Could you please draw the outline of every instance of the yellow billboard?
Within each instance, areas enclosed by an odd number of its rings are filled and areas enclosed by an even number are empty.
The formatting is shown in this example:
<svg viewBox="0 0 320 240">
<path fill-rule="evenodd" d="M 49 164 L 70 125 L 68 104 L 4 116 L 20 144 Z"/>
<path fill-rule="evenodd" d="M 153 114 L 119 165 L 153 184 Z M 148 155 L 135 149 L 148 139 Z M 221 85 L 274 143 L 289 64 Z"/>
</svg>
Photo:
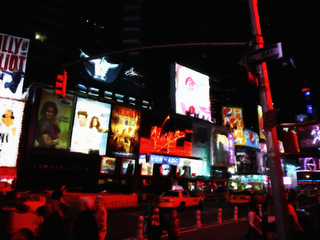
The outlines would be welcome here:
<svg viewBox="0 0 320 240">
<path fill-rule="evenodd" d="M 243 114 L 243 110 L 242 108 L 234 107 L 222 107 L 222 113 L 223 125 L 225 126 L 229 126 L 234 129 L 233 130 L 234 142 L 236 145 L 245 145 L 246 141 L 244 130 Z"/>
</svg>

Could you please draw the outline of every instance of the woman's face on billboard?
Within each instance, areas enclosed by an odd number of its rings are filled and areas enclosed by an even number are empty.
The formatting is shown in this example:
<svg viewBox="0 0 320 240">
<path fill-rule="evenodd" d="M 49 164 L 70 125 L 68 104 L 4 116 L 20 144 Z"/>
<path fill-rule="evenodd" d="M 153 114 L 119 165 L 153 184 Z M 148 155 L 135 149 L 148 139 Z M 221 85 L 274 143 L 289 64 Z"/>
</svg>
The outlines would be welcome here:
<svg viewBox="0 0 320 240">
<path fill-rule="evenodd" d="M 46 117 L 49 119 L 53 118 L 54 114 L 54 112 L 55 112 L 53 107 L 49 107 L 46 111 Z"/>
</svg>

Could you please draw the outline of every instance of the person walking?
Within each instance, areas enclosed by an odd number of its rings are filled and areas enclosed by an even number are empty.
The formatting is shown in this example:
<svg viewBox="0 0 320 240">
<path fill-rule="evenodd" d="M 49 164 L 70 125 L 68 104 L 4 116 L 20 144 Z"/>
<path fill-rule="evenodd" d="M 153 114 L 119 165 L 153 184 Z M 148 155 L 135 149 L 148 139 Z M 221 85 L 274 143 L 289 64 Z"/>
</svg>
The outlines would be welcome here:
<svg viewBox="0 0 320 240">
<path fill-rule="evenodd" d="M 261 227 L 262 221 L 256 212 L 258 208 L 258 202 L 255 198 L 251 198 L 248 203 L 249 208 L 248 219 L 248 233 L 247 235 L 249 240 L 258 240 L 262 239 L 262 225 Z"/>
<path fill-rule="evenodd" d="M 173 209 L 170 214 L 167 230 L 168 230 L 168 239 L 171 240 L 177 240 L 179 238 L 180 234 L 180 219 L 179 219 L 177 210 Z"/>
<path fill-rule="evenodd" d="M 162 212 L 159 207 L 159 199 L 156 199 L 153 205 L 149 207 L 147 213 L 145 217 L 145 220 L 147 223 L 146 231 L 148 240 L 160 240 L 162 233 L 163 230 L 165 230 L 164 224 L 164 216 Z"/>
<path fill-rule="evenodd" d="M 74 240 L 98 240 L 98 226 L 92 211 L 93 207 L 93 202 L 91 198 L 89 197 L 83 197 L 79 199 L 78 204 L 78 208 L 80 213 L 76 220 L 73 230 L 73 235 L 71 239 Z"/>
<path fill-rule="evenodd" d="M 98 228 L 98 239 L 100 240 L 104 240 L 106 236 L 107 232 L 107 212 L 105 206 L 105 200 L 103 196 L 99 195 L 95 197 L 95 206 L 96 210 L 95 211 L 94 216 L 96 220 Z"/>
<path fill-rule="evenodd" d="M 64 214 L 60 208 L 60 203 L 56 200 L 51 200 L 45 204 L 45 211 L 44 213 L 45 215 L 43 223 L 40 226 L 40 228 L 37 235 L 37 240 L 67 240 L 68 238 L 67 228 L 65 223 L 64 220 Z"/>
</svg>

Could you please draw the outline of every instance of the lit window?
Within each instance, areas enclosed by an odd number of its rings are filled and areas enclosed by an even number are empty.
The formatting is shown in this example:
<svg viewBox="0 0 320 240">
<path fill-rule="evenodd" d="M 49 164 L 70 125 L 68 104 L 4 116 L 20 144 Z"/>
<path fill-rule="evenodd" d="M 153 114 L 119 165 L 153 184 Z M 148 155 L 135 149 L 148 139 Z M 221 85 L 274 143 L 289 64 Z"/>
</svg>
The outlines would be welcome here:
<svg viewBox="0 0 320 240">
<path fill-rule="evenodd" d="M 312 105 L 308 105 L 306 106 L 307 108 L 307 113 L 311 114 L 312 113 L 313 113 Z"/>
<path fill-rule="evenodd" d="M 36 32 L 35 35 L 35 39 L 40 41 L 43 42 L 47 39 L 47 36 L 38 32 Z"/>
</svg>

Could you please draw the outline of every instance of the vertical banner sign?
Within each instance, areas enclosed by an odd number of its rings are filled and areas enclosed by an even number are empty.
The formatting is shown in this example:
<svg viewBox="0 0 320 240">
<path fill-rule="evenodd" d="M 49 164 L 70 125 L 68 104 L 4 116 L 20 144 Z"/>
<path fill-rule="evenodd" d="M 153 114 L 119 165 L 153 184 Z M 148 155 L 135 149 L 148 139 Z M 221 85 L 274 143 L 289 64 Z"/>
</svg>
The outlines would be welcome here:
<svg viewBox="0 0 320 240">
<path fill-rule="evenodd" d="M 0 98 L 0 112 L 1 116 L 0 125 L 0 167 L 16 167 L 16 163 L 17 159 L 19 143 L 21 133 L 23 113 L 24 113 L 24 106 L 25 106 L 24 102 L 17 101 L 13 100 L 4 99 Z"/>
<path fill-rule="evenodd" d="M 125 107 L 119 106 L 114 106 L 112 112 L 110 127 L 111 131 L 109 137 L 108 151 L 114 156 L 135 158 L 138 156 L 139 146 L 139 136 L 141 117 L 141 111 Z"/>
<path fill-rule="evenodd" d="M 263 116 L 262 107 L 259 105 L 258 104 L 257 110 L 258 114 L 259 126 L 260 131 L 259 129 L 259 135 L 261 139 L 265 139 L 265 134 L 264 127 Z"/>
<path fill-rule="evenodd" d="M 67 95 L 65 99 L 60 98 L 53 93 L 55 92 L 48 90 L 42 90 L 40 105 L 38 113 L 38 117 L 36 131 L 35 136 L 34 147 L 42 148 L 59 149 L 67 149 L 68 145 L 68 141 L 70 132 L 71 119 L 74 102 L 72 95 Z"/>
<path fill-rule="evenodd" d="M 0 96 L 5 97 L 20 99 L 22 98 L 22 91 L 25 73 L 27 56 L 28 52 L 29 44 L 29 39 L 22 38 L 4 34 L 0 33 Z"/>
<path fill-rule="evenodd" d="M 233 134 L 234 138 L 234 144 L 237 145 L 245 145 L 244 127 L 243 116 L 243 112 L 242 108 L 222 107 L 222 111 L 223 113 L 222 117 L 224 126 L 229 126 L 233 128 L 234 128 Z"/>
</svg>

